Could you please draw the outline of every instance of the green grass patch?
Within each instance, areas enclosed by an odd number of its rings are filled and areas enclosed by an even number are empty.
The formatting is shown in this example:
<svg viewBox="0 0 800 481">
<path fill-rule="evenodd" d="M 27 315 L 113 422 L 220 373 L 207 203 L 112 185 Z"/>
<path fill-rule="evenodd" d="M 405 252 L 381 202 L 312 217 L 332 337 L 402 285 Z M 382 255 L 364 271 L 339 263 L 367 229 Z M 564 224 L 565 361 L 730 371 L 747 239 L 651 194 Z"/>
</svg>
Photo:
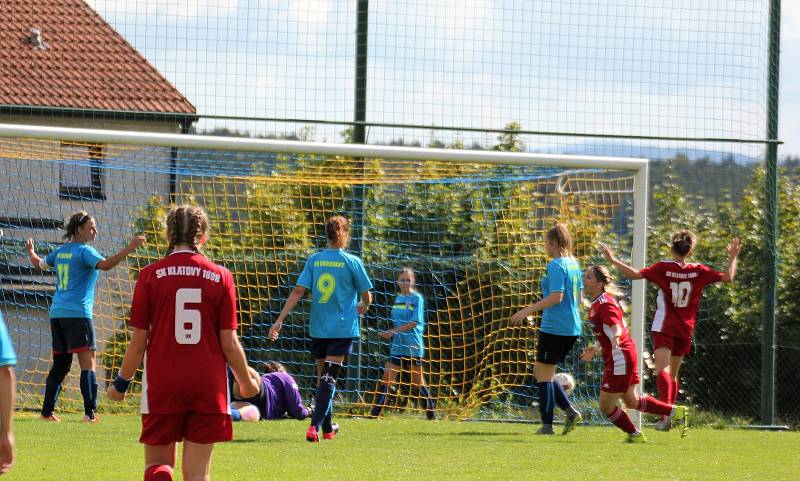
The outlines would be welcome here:
<svg viewBox="0 0 800 481">
<path fill-rule="evenodd" d="M 800 433 L 709 429 L 693 429 L 685 440 L 677 432 L 661 433 L 647 428 L 648 444 L 630 445 L 623 443 L 624 435 L 614 427 L 579 427 L 568 436 L 534 437 L 535 425 L 446 421 L 429 422 L 422 419 L 391 417 L 380 420 L 339 418 L 343 430 L 336 440 L 313 445 L 303 440 L 307 423 L 293 420 L 235 424 L 235 440 L 215 447 L 212 478 L 217 480 L 260 481 L 267 479 L 284 481 L 317 479 L 336 480 L 529 480 L 533 479 L 606 480 L 632 479 L 663 480 L 797 480 Z M 80 415 L 65 415 L 61 424 L 43 423 L 35 415 L 23 414 L 16 417 L 17 462 L 7 479 L 30 480 L 141 480 L 143 468 L 143 451 L 138 439 L 140 425 L 139 416 L 105 414 L 99 424 L 83 425 Z"/>
</svg>

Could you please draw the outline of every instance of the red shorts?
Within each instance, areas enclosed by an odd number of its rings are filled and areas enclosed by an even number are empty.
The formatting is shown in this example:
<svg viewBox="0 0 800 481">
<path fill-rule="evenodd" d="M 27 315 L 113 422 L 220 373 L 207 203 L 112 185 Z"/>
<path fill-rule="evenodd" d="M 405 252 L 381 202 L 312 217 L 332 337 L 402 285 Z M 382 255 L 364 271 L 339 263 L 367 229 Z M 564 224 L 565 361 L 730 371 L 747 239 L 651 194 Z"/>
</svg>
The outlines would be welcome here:
<svg viewBox="0 0 800 481">
<path fill-rule="evenodd" d="M 166 445 L 184 440 L 200 444 L 208 444 L 232 440 L 233 436 L 232 420 L 230 414 L 218 413 L 205 413 L 186 412 L 171 414 L 142 414 L 142 430 L 139 442 L 149 445 Z"/>
<path fill-rule="evenodd" d="M 633 369 L 631 373 L 622 375 L 615 375 L 610 371 L 604 371 L 603 380 L 601 387 L 601 391 L 612 393 L 626 393 L 631 385 L 638 385 L 640 381 L 639 375 L 637 369 Z"/>
<path fill-rule="evenodd" d="M 692 343 L 691 337 L 687 339 L 688 338 L 677 337 L 659 332 L 653 331 L 652 333 L 653 349 L 668 348 L 673 356 L 685 356 L 691 353 Z"/>
</svg>

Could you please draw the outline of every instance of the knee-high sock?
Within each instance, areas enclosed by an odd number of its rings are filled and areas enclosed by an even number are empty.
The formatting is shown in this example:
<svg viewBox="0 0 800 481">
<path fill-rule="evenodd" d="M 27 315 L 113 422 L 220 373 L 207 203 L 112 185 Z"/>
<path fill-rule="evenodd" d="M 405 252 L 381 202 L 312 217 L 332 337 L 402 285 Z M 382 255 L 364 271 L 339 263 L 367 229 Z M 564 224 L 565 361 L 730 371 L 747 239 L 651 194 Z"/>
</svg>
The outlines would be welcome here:
<svg viewBox="0 0 800 481">
<path fill-rule="evenodd" d="M 637 431 L 635 426 L 625 411 L 618 407 L 615 407 L 614 411 L 608 415 L 608 419 L 616 426 L 626 433 L 631 434 Z"/>
<path fill-rule="evenodd" d="M 383 408 L 385 402 L 386 394 L 388 389 L 388 385 L 381 383 L 378 394 L 376 397 L 375 403 L 372 408 L 370 414 L 375 417 L 379 416 Z"/>
<path fill-rule="evenodd" d="M 639 398 L 639 403 L 636 409 L 641 412 L 665 416 L 669 416 L 673 410 L 673 405 L 665 403 L 649 396 L 643 396 Z"/>
<path fill-rule="evenodd" d="M 538 382 L 539 405 L 540 415 L 542 424 L 552 425 L 553 421 L 554 401 L 554 388 L 552 382 Z"/>
<path fill-rule="evenodd" d="M 92 398 L 93 402 L 92 407 L 93 411 L 97 410 L 98 395 L 97 397 L 98 390 L 98 386 L 96 372 L 95 370 L 90 371 L 89 382 L 92 393 Z"/>
<path fill-rule="evenodd" d="M 431 395 L 430 390 L 428 386 L 421 386 L 420 391 L 421 395 L 425 398 L 426 404 L 426 411 L 435 411 L 435 403 Z"/>
<path fill-rule="evenodd" d="M 555 401 L 556 405 L 561 409 L 565 411 L 569 410 L 571 406 L 569 399 L 560 382 L 552 382 Z"/>
<path fill-rule="evenodd" d="M 341 364 L 326 362 L 317 390 L 315 402 L 315 409 L 312 417 L 311 424 L 319 430 L 322 426 L 324 420 L 332 409 L 332 402 L 336 387 L 336 379 L 342 367 Z"/>
<path fill-rule="evenodd" d="M 672 380 L 669 374 L 664 369 L 658 372 L 656 379 L 656 384 L 658 392 L 658 399 L 663 402 L 670 403 L 671 396 Z"/>
<path fill-rule="evenodd" d="M 98 386 L 96 378 L 96 372 L 92 370 L 83 370 L 81 373 L 80 387 L 84 402 L 84 410 L 86 415 L 93 416 L 93 414 L 97 408 L 97 392 Z"/>
<path fill-rule="evenodd" d="M 44 398 L 41 413 L 42 416 L 46 417 L 53 414 L 61 388 L 62 383 L 70 369 L 72 361 L 72 354 L 53 354 L 53 364 L 48 374 L 46 381 Z"/>
<path fill-rule="evenodd" d="M 333 424 L 332 420 L 333 416 L 333 411 L 334 409 L 332 401 L 331 406 L 322 423 L 322 429 L 323 433 L 329 433 L 333 431 Z"/>
<path fill-rule="evenodd" d="M 146 468 L 144 474 L 144 481 L 173 481 L 172 473 L 172 469 L 168 466 L 164 465 L 151 465 Z"/>
</svg>

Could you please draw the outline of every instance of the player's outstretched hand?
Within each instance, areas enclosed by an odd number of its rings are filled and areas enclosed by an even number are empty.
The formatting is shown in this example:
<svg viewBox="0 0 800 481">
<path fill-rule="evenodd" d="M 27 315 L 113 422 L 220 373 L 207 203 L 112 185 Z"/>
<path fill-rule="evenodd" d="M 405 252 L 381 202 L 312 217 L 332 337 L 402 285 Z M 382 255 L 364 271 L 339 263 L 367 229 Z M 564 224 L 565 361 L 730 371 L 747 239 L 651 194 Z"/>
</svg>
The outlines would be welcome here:
<svg viewBox="0 0 800 481">
<path fill-rule="evenodd" d="M 133 251 L 146 244 L 146 237 L 143 235 L 135 235 L 130 241 L 128 247 L 129 251 Z"/>
<path fill-rule="evenodd" d="M 741 242 L 739 238 L 733 238 L 729 244 L 727 245 L 726 250 L 728 254 L 730 259 L 736 258 L 741 250 Z"/>
<path fill-rule="evenodd" d="M 389 330 L 387 331 L 383 331 L 379 334 L 382 339 L 387 340 L 391 339 L 395 333 L 394 331 Z"/>
<path fill-rule="evenodd" d="M 519 326 L 524 325 L 528 317 L 533 314 L 531 306 L 522 309 L 518 311 L 512 315 L 511 320 L 512 325 Z"/>
<path fill-rule="evenodd" d="M 35 250 L 34 240 L 32 238 L 28 238 L 25 242 L 25 247 L 27 252 L 34 252 Z"/>
<path fill-rule="evenodd" d="M 8 472 L 14 463 L 14 438 L 13 433 L 9 432 L 4 435 L 0 435 L 0 474 Z"/>
<path fill-rule="evenodd" d="M 282 327 L 282 323 L 276 322 L 270 327 L 269 332 L 269 337 L 273 342 L 277 340 L 279 336 Z"/>
<path fill-rule="evenodd" d="M 587 362 L 592 360 L 594 358 L 598 351 L 597 347 L 593 345 L 590 345 L 582 351 L 581 356 L 580 354 L 580 359 Z"/>
<path fill-rule="evenodd" d="M 121 393 L 116 390 L 113 384 L 114 383 L 110 384 L 107 390 L 107 395 L 111 400 L 116 401 L 121 401 L 125 398 L 125 393 Z"/>
<path fill-rule="evenodd" d="M 607 261 L 612 262 L 614 255 L 613 251 L 612 250 L 609 246 L 604 243 L 601 242 L 597 244 L 601 253 Z"/>
</svg>

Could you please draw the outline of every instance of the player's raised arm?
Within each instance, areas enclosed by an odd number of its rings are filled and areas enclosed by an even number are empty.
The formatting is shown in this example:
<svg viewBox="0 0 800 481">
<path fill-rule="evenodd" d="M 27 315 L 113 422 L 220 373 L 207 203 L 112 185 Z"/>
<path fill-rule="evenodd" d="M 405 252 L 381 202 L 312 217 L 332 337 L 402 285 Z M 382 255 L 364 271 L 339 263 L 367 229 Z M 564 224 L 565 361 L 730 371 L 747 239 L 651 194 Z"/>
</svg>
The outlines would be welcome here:
<svg viewBox="0 0 800 481">
<path fill-rule="evenodd" d="M 632 267 L 626 264 L 614 256 L 613 252 L 609 246 L 602 242 L 598 244 L 599 249 L 603 256 L 628 278 L 634 280 L 638 280 L 643 278 L 640 272 Z"/>
<path fill-rule="evenodd" d="M 730 283 L 733 282 L 736 274 L 738 258 L 741 248 L 741 241 L 737 238 L 733 238 L 726 248 L 729 258 L 727 268 L 721 279 L 722 282 Z"/>
</svg>

